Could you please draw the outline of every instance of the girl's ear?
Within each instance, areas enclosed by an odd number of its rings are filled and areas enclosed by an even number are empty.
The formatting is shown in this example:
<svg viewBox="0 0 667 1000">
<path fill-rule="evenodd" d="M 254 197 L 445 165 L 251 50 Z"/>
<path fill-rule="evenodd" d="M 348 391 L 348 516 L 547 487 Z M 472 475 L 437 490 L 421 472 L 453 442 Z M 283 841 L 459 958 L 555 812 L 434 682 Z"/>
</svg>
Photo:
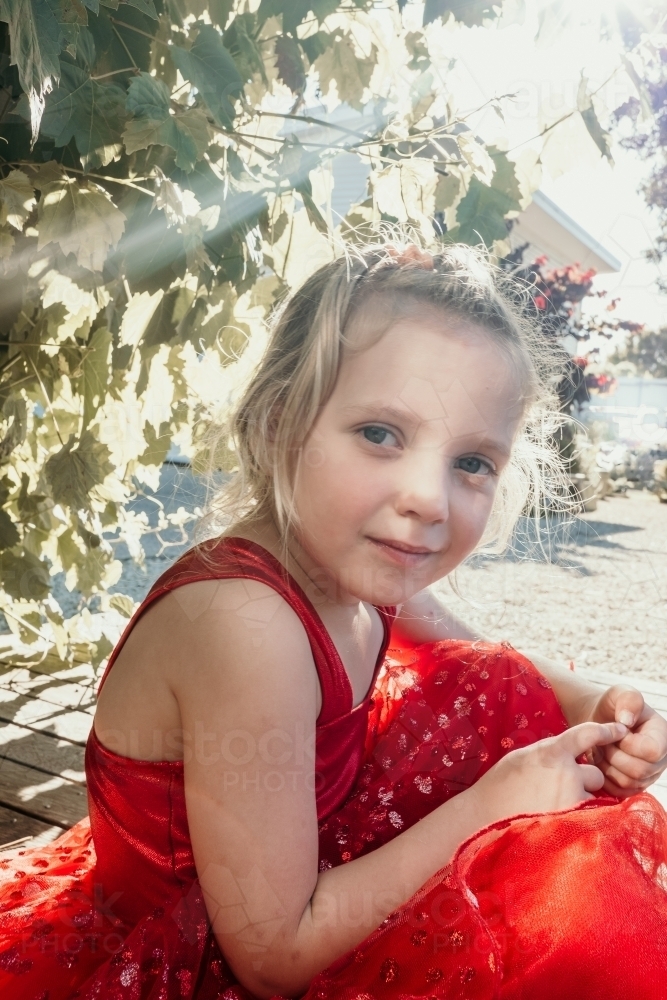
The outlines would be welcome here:
<svg viewBox="0 0 667 1000">
<path fill-rule="evenodd" d="M 283 404 L 280 402 L 274 404 L 270 411 L 266 424 L 266 437 L 265 446 L 268 454 L 273 461 L 273 453 L 279 424 L 283 409 Z"/>
</svg>

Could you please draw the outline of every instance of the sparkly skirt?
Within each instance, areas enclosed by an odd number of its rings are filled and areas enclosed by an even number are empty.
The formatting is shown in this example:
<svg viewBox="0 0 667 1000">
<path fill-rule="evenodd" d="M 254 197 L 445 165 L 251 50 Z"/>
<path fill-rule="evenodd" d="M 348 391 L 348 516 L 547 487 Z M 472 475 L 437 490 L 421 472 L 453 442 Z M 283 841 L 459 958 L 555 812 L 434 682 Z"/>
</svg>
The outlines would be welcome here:
<svg viewBox="0 0 667 1000">
<path fill-rule="evenodd" d="M 532 1000 L 658 998 L 667 996 L 667 816 L 652 796 L 640 794 L 624 801 L 599 797 L 568 811 L 515 817 L 483 829 L 460 846 L 453 859 L 363 942 L 313 979 L 306 1000 L 408 1000 L 412 998 Z M 567 725 L 549 684 L 527 660 L 508 646 L 447 642 L 391 652 L 375 691 L 363 767 L 349 800 L 320 827 L 320 870 L 347 863 L 391 840 L 443 802 L 469 787 L 509 750 L 562 731 Z M 112 900 L 101 898 L 95 876 L 96 856 L 87 819 L 45 847 L 8 851 L 0 855 L 0 997 L 17 1000 L 249 1000 L 250 994 L 236 982 L 212 935 L 198 882 L 176 887 L 168 906 L 153 909 L 130 926 L 114 916 Z M 248 950 L 261 951 L 261 943 L 249 936 Z"/>
</svg>

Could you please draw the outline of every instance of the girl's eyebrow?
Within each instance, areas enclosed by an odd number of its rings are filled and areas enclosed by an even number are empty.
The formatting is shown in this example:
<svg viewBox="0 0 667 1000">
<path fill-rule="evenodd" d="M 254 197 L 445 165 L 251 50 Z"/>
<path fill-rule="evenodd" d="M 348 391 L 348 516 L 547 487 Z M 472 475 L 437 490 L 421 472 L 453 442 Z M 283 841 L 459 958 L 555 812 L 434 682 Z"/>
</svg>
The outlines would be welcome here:
<svg viewBox="0 0 667 1000">
<path fill-rule="evenodd" d="M 407 408 L 398 408 L 394 406 L 379 403 L 375 404 L 362 404 L 345 407 L 345 411 L 361 418 L 385 419 L 389 421 L 413 424 L 421 422 L 414 412 Z"/>
</svg>

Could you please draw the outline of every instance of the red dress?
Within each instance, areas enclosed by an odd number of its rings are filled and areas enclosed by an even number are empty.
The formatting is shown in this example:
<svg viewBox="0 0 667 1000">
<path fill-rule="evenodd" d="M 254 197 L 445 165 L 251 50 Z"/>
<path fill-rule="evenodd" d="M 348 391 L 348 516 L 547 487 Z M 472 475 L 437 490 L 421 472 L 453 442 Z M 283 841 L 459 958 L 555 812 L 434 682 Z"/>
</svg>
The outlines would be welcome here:
<svg viewBox="0 0 667 1000">
<path fill-rule="evenodd" d="M 530 1000 L 660 998 L 667 996 L 667 816 L 652 796 L 641 794 L 623 802 L 603 797 L 564 812 L 517 817 L 485 828 L 461 846 L 452 861 L 362 943 L 312 980 L 306 1000 L 409 1000 L 413 998 Z M 48 846 L 0 854 L 0 998 L 23 1000 L 248 1000 L 250 993 L 237 984 L 209 928 L 189 841 L 181 762 L 151 762 L 124 758 L 104 748 L 92 729 L 85 753 L 90 815 Z M 138 616 L 156 599 L 182 584 L 201 579 L 243 577 L 267 583 L 291 605 L 307 630 L 324 698 L 316 732 L 321 870 L 347 862 L 380 846 L 478 779 L 508 750 L 563 730 L 567 725 L 549 684 L 526 659 L 509 646 L 449 641 L 386 652 L 392 609 L 379 609 L 386 631 L 371 692 L 357 709 L 340 659 L 309 598 L 266 550 L 243 539 L 224 539 L 203 558 L 195 551 L 186 554 L 156 583 L 110 659 L 107 673 Z M 239 932 L 250 951 L 262 951 L 251 917 Z"/>
</svg>

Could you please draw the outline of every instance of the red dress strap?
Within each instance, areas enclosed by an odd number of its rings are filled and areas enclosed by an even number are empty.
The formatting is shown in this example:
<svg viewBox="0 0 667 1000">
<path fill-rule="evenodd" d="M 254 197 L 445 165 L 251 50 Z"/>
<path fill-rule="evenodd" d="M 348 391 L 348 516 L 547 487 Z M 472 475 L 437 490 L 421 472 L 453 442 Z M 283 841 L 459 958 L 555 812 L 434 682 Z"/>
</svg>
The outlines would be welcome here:
<svg viewBox="0 0 667 1000">
<path fill-rule="evenodd" d="M 292 607 L 306 630 L 321 686 L 322 706 L 317 722 L 319 728 L 351 712 L 353 708 L 353 694 L 348 677 L 337 650 L 311 601 L 298 583 L 269 551 L 257 543 L 241 537 L 223 537 L 188 551 L 155 582 L 147 596 L 133 616 L 112 653 L 98 688 L 98 695 L 107 676 L 136 622 L 156 600 L 180 586 L 205 580 L 235 578 L 252 579 L 270 586 Z M 384 638 L 370 687 L 362 705 L 368 702 L 388 644 L 391 622 L 395 616 L 395 607 L 377 607 L 384 629 Z"/>
</svg>

